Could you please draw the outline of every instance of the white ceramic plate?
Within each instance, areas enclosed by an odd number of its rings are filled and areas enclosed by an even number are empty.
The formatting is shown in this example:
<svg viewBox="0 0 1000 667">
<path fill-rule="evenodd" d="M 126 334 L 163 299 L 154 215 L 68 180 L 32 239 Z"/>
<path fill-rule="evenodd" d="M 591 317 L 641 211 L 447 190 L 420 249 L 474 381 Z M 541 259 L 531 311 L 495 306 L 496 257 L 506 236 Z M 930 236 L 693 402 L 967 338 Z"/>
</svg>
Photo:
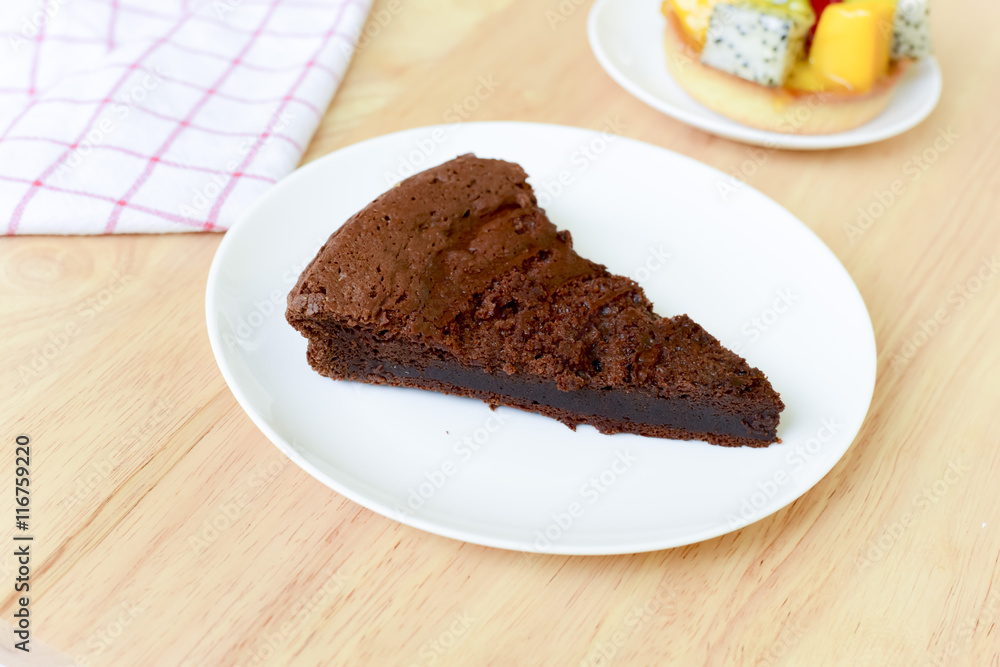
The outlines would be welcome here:
<svg viewBox="0 0 1000 667">
<path fill-rule="evenodd" d="M 591 47 L 599 63 L 616 82 L 640 100 L 676 119 L 713 134 L 745 143 L 778 148 L 806 150 L 839 148 L 872 143 L 898 135 L 923 121 L 935 107 L 941 94 L 942 83 L 941 72 L 934 57 L 919 62 L 905 72 L 898 84 L 888 107 L 880 116 L 863 126 L 846 132 L 827 135 L 791 135 L 758 130 L 729 119 L 696 102 L 673 80 L 667 68 L 662 36 L 667 22 L 660 12 L 660 0 L 597 0 L 589 15 L 588 34 Z"/>
<path fill-rule="evenodd" d="M 875 343 L 867 310 L 848 274 L 827 247 L 787 210 L 749 187 L 723 203 L 715 187 L 725 175 L 691 159 L 648 144 L 579 128 L 521 123 L 472 123 L 408 130 L 349 146 L 301 168 L 272 189 L 223 239 L 210 271 L 206 299 L 208 330 L 218 364 L 237 399 L 261 430 L 291 459 L 329 487 L 378 513 L 430 532 L 480 544 L 519 550 L 572 554 L 629 553 L 673 547 L 717 536 L 774 512 L 803 494 L 827 473 L 847 450 L 866 416 L 875 380 Z M 575 432 L 551 419 L 506 408 L 492 412 L 479 401 L 414 390 L 332 381 L 313 372 L 305 360 L 306 341 L 283 320 L 285 294 L 328 235 L 352 214 L 405 175 L 469 152 L 522 164 L 553 222 L 570 231 L 580 253 L 639 280 L 661 315 L 687 313 L 767 374 L 787 405 L 778 433 L 784 442 L 765 449 L 736 448 L 625 435 L 606 436 L 585 425 Z"/>
</svg>

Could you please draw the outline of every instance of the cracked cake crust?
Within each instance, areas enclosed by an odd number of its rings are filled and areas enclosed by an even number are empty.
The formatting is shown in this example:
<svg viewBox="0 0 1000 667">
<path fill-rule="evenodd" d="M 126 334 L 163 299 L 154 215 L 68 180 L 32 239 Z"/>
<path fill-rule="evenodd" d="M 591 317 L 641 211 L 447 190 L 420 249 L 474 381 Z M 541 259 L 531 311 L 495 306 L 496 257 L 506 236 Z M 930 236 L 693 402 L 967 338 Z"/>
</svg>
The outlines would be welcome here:
<svg viewBox="0 0 1000 667">
<path fill-rule="evenodd" d="M 774 441 L 782 403 L 762 372 L 751 367 L 684 314 L 667 319 L 657 315 L 638 284 L 576 254 L 570 233 L 557 230 L 539 207 L 524 171 L 517 164 L 465 155 L 413 176 L 387 191 L 337 229 L 302 274 L 289 296 L 286 319 L 309 340 L 307 358 L 314 369 L 331 378 L 427 389 L 482 399 L 492 406 L 506 405 L 551 416 L 571 426 L 589 423 L 605 433 L 627 432 L 656 437 L 706 440 L 721 445 L 764 446 Z"/>
</svg>

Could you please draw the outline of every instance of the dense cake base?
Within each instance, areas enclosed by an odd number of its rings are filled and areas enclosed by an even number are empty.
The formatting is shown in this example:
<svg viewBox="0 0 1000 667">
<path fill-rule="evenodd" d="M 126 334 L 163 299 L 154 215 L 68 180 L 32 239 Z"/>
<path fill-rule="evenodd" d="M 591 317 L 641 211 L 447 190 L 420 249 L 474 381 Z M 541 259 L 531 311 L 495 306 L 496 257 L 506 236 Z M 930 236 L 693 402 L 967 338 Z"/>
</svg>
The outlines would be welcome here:
<svg viewBox="0 0 1000 667">
<path fill-rule="evenodd" d="M 414 388 L 479 399 L 494 407 L 505 405 L 557 419 L 573 429 L 580 424 L 588 424 L 605 434 L 628 433 L 651 437 L 704 441 L 723 446 L 765 447 L 778 440 L 775 433 L 779 417 L 778 412 L 764 410 L 752 415 L 740 414 L 717 401 L 713 404 L 680 397 L 662 397 L 641 391 L 613 388 L 563 391 L 553 382 L 486 371 L 461 365 L 440 353 L 413 356 L 413 346 L 403 346 L 397 341 L 387 341 L 357 329 L 324 326 L 325 336 L 312 336 L 307 356 L 312 368 L 331 379 Z"/>
<path fill-rule="evenodd" d="M 744 446 L 755 447 L 765 447 L 778 439 L 758 439 L 718 433 L 729 424 L 723 424 L 721 420 L 703 419 L 713 431 L 696 431 L 670 426 L 633 422 L 626 419 L 594 415 L 587 415 L 558 408 L 550 404 L 543 404 L 524 398 L 461 386 L 422 377 L 400 376 L 390 379 L 368 377 L 347 377 L 334 379 L 357 380 L 370 383 L 430 390 L 453 395 L 481 399 L 493 408 L 503 405 L 541 414 L 559 420 L 574 430 L 581 424 L 589 424 L 604 434 L 627 433 L 650 437 L 686 440 L 701 440 L 718 445 L 736 447 Z"/>
</svg>

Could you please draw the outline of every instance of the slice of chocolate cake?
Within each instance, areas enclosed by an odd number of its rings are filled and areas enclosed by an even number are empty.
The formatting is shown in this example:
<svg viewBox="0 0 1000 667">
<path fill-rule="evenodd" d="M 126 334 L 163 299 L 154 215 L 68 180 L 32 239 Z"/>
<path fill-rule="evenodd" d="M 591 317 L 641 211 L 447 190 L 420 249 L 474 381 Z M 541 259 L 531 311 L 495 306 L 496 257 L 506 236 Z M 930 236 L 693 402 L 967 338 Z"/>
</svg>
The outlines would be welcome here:
<svg viewBox="0 0 1000 667">
<path fill-rule="evenodd" d="M 287 320 L 309 340 L 307 359 L 316 371 L 331 378 L 426 389 L 481 399 L 492 406 L 507 405 L 553 417 L 572 427 L 589 423 L 605 434 L 626 432 L 655 437 L 705 440 L 722 446 L 764 446 L 775 441 L 782 402 L 762 372 L 751 367 L 684 314 L 670 318 L 657 317 L 640 286 L 575 253 L 568 231 L 558 231 L 538 206 L 524 171 L 517 164 L 465 155 L 404 180 L 360 211 L 335 231 L 303 273 L 288 298 Z"/>
</svg>

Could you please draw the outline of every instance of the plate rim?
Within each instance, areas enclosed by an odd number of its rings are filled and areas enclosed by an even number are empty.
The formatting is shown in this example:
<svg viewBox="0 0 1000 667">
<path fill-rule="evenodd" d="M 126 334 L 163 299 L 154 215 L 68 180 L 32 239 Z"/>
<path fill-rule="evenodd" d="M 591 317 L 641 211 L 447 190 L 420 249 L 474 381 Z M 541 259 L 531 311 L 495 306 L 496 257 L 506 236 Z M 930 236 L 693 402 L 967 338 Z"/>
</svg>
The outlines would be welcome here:
<svg viewBox="0 0 1000 667">
<path fill-rule="evenodd" d="M 411 513 L 402 513 L 391 506 L 372 499 L 322 472 L 300 452 L 295 444 L 271 427 L 258 411 L 230 370 L 221 331 L 215 325 L 220 274 L 226 258 L 247 227 L 247 222 L 273 198 L 282 196 L 283 184 L 293 180 L 300 180 L 326 163 L 380 142 L 390 142 L 398 137 L 458 126 L 468 129 L 499 127 L 581 132 L 600 136 L 600 130 L 558 124 L 517 121 L 478 121 L 415 127 L 375 136 L 330 152 L 295 170 L 279 181 L 246 210 L 224 236 L 214 254 L 206 282 L 205 313 L 210 345 L 217 365 L 228 387 L 245 413 L 263 434 L 286 456 L 323 485 L 363 507 L 392 520 L 432 534 L 483 546 L 527 553 L 558 555 L 619 555 L 651 552 L 693 544 L 738 531 L 780 511 L 813 489 L 843 458 L 854 443 L 869 414 L 877 378 L 877 342 L 867 305 L 857 285 L 841 261 L 813 230 L 784 206 L 751 186 L 746 188 L 787 213 L 819 251 L 826 252 L 847 279 L 864 311 L 865 337 L 870 343 L 870 379 L 864 399 L 866 407 L 842 450 L 830 463 L 829 467 L 801 484 L 801 491 L 779 506 L 767 507 L 767 511 L 737 526 L 719 525 L 678 538 L 598 545 L 584 547 L 555 543 L 544 551 L 531 547 L 528 541 L 481 533 L 472 533 Z M 621 140 L 666 153 L 723 177 L 723 172 L 691 157 L 655 144 L 622 136 Z"/>
<path fill-rule="evenodd" d="M 933 54 L 925 60 L 930 66 L 930 80 L 934 90 L 922 109 L 897 124 L 888 126 L 879 132 L 856 135 L 857 131 L 874 121 L 848 131 L 830 134 L 808 135 L 785 134 L 752 128 L 726 118 L 716 119 L 678 107 L 665 101 L 642 86 L 631 78 L 615 64 L 604 48 L 598 34 L 601 17 L 607 6 L 617 2 L 633 2 L 637 0 L 597 0 L 591 8 L 587 22 L 587 34 L 590 50 L 604 71 L 614 82 L 640 101 L 674 119 L 710 134 L 734 141 L 762 147 L 806 151 L 839 149 L 874 144 L 897 136 L 919 125 L 932 113 L 939 103 L 943 86 L 943 79 L 939 63 Z M 706 113 L 712 111 L 705 106 Z"/>
</svg>

